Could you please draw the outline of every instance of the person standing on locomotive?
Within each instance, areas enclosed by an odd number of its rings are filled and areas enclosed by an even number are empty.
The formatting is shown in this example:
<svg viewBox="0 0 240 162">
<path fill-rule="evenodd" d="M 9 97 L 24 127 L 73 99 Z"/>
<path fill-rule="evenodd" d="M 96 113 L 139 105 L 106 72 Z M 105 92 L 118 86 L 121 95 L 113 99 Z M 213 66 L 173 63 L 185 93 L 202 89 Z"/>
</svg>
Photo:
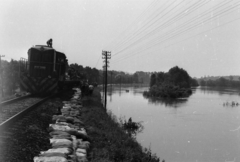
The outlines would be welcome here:
<svg viewBox="0 0 240 162">
<path fill-rule="evenodd" d="M 49 39 L 47 42 L 47 46 L 51 47 L 52 49 L 52 39 Z"/>
</svg>

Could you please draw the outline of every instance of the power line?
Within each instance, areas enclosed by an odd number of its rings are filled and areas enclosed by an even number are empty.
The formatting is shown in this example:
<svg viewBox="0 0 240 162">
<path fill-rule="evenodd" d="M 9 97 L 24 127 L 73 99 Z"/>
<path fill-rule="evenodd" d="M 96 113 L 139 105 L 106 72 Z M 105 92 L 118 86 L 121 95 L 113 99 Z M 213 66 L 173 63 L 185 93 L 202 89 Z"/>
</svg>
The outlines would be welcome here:
<svg viewBox="0 0 240 162">
<path fill-rule="evenodd" d="M 142 40 L 150 35 L 153 35 L 157 30 L 162 29 L 159 27 L 163 27 L 161 26 L 165 24 L 165 23 L 159 26 L 153 30 L 149 32 L 143 36 L 138 39 L 134 42 L 129 45 L 123 49 L 119 51 L 112 56 L 114 56 L 122 52 L 127 49 L 132 47 L 134 45 L 138 43 L 138 41 L 142 41 Z M 194 17 L 183 24 L 183 25 L 187 26 L 188 24 L 186 23 L 192 23 L 192 22 L 197 20 L 201 18 L 205 15 L 206 15 L 211 12 L 213 12 L 212 8 L 209 12 L 199 15 L 196 17 Z M 178 30 L 174 29 L 174 31 L 180 30 L 179 29 L 179 27 L 176 29 Z M 170 31 L 167 33 L 171 33 L 173 31 Z M 221 6 L 223 5 L 221 5 L 216 8 L 216 9 Z M 236 7 L 235 5 L 234 7 Z"/>
<path fill-rule="evenodd" d="M 100 55 L 96 64 L 95 67 L 96 68 L 99 61 L 101 57 L 101 55 Z"/>
<path fill-rule="evenodd" d="M 142 52 L 144 50 L 144 51 L 149 49 L 154 46 L 159 44 L 159 42 L 149 47 L 142 50 L 141 51 L 135 52 L 135 54 L 132 55 L 134 55 L 137 54 L 138 52 Z M 129 57 L 126 57 L 122 59 L 129 58 Z M 115 61 L 118 61 L 118 60 L 115 60 Z M 166 40 L 165 40 L 166 41 Z M 161 42 L 160 43 L 161 43 Z M 131 57 L 131 56 L 130 57 Z M 114 62 L 114 61 L 113 61 Z"/>
<path fill-rule="evenodd" d="M 236 21 L 239 20 L 240 20 L 240 18 L 236 18 L 238 19 L 235 19 L 226 23 L 223 24 L 210 29 L 204 31 L 195 35 L 182 40 L 169 45 L 162 48 L 166 48 L 179 43 L 187 40 L 192 38 L 196 36 L 212 30 L 226 25 Z M 114 62 L 115 64 L 121 62 L 121 61 L 134 56 L 138 54 L 139 53 L 134 53 L 134 54 L 127 57 L 123 58 L 120 60 L 115 61 L 115 63 L 113 60 L 113 64 Z M 147 53 L 144 53 L 138 56 L 144 55 Z M 146 48 L 145 50 L 147 50 Z"/>
<path fill-rule="evenodd" d="M 130 40 L 134 38 L 135 37 L 136 37 L 141 34 L 144 33 L 146 33 L 147 29 L 152 26 L 160 20 L 162 19 L 160 18 L 163 18 L 166 14 L 162 16 L 155 21 L 151 23 L 150 22 L 154 20 L 156 17 L 152 18 L 153 19 L 149 21 L 149 23 L 146 22 L 142 27 L 139 34 L 137 34 L 135 33 L 138 33 L 138 31 L 134 33 L 136 35 L 131 36 L 133 35 L 130 36 Z M 125 43 L 129 42 L 129 39 L 128 39 L 122 44 L 127 44 Z M 193 4 L 193 6 L 200 2 L 202 1 L 198 1 L 197 3 Z M 170 6 L 166 7 L 164 8 L 166 9 Z M 175 21 L 178 20 L 177 18 Z M 158 16 L 160 14 L 159 12 Z M 184 10 L 186 10 L 185 8 Z M 145 26 L 145 30 L 144 28 Z"/>
<path fill-rule="evenodd" d="M 175 23 L 180 20 L 181 16 L 180 18 L 181 15 L 182 14 L 186 15 L 185 11 L 188 10 L 190 10 L 190 7 L 193 11 L 196 7 L 198 8 L 205 4 L 209 2 L 210 1 L 208 1 L 204 3 L 201 3 L 205 1 L 197 1 L 197 2 L 188 7 L 181 12 L 183 13 L 179 14 L 178 14 L 173 17 L 164 23 L 158 26 L 156 26 L 158 27 L 153 30 L 157 30 L 156 29 L 158 30 L 165 25 L 166 26 L 170 21 L 170 24 L 172 20 L 172 24 Z M 143 28 L 141 33 L 136 35 L 134 35 L 132 36 L 130 40 L 129 39 L 126 41 L 124 42 L 126 43 L 133 39 L 135 37 L 136 37 L 141 34 L 143 33 L 147 36 L 149 35 L 147 34 L 148 35 L 145 34 L 148 28 L 152 26 L 158 22 L 159 21 L 160 21 L 163 16 L 162 16 L 155 21 L 149 24 L 145 24 L 146 26 L 145 30 L 144 28 Z M 188 14 L 191 12 L 186 13 Z M 165 13 L 164 17 L 166 15 Z M 138 32 L 134 33 L 136 34 Z M 115 54 L 116 56 L 116 53 Z"/>
<path fill-rule="evenodd" d="M 146 12 L 150 10 L 150 8 L 154 7 L 157 1 L 157 3 L 160 1 L 156 0 L 153 0 L 151 4 L 136 18 L 125 30 L 126 31 L 124 31 L 115 39 L 111 42 L 110 42 L 108 46 L 105 47 L 108 47 L 112 45 L 110 44 L 113 44 L 115 40 L 119 40 L 121 38 L 118 38 L 122 36 L 126 33 L 127 33 L 129 27 L 133 24 L 138 21 L 139 18 L 143 18 L 141 17 L 144 16 Z"/>
<path fill-rule="evenodd" d="M 119 45 L 116 46 L 121 46 L 128 42 L 130 38 L 131 41 L 132 37 L 136 36 L 134 35 L 140 31 L 140 33 L 142 29 L 143 30 L 142 28 L 144 28 L 146 24 L 147 26 L 149 21 L 150 22 L 160 15 L 161 13 L 165 13 L 163 12 L 168 9 L 168 8 L 172 6 L 172 4 L 176 1 L 174 1 L 167 6 L 165 7 L 163 4 L 162 8 L 164 8 L 164 9 L 157 13 L 157 16 L 155 16 L 147 21 L 146 23 L 145 21 L 145 24 L 131 35 L 127 35 L 129 36 L 122 42 L 121 41 Z M 161 18 L 165 16 L 166 14 L 162 16 L 161 17 Z M 181 4 L 183 2 L 182 0 Z M 153 15 L 152 13 L 151 17 Z M 155 12 L 157 12 L 156 10 Z"/>
<path fill-rule="evenodd" d="M 187 23 L 181 25 L 181 28 L 179 26 L 178 29 L 180 28 L 181 30 L 176 30 L 176 29 L 169 31 L 166 35 L 166 33 L 162 36 L 161 37 L 161 38 L 165 38 L 163 36 L 167 37 L 171 37 L 170 38 L 188 31 L 189 30 L 195 27 L 196 27 L 200 26 L 198 25 L 205 22 L 202 20 L 201 19 L 201 23 L 198 22 L 194 24 L 191 24 L 193 26 L 190 26 L 192 28 L 189 28 L 189 25 L 189 24 L 185 24 Z M 236 8 L 239 4 L 237 5 L 234 4 L 233 7 L 232 7 L 229 9 L 228 7 L 228 10 L 225 10 L 225 11 L 221 13 L 221 12 L 218 14 L 206 20 L 205 21 L 206 22 L 213 19 L 214 18 L 218 16 L 227 11 L 233 8 Z M 156 39 L 159 43 L 159 38 L 157 38 Z M 172 33 L 174 33 L 175 31 L 175 35 L 172 35 Z M 196 20 L 195 16 L 193 19 L 194 20 Z M 188 21 L 192 21 L 191 19 Z M 152 42 L 154 43 L 152 40 L 150 43 Z M 184 28 L 186 30 L 183 30 Z M 167 39 L 163 40 L 166 41 L 166 40 Z M 157 44 L 153 45 L 154 46 Z M 225 9 L 227 8 L 223 8 Z M 212 9 L 211 11 L 213 11 Z M 221 11 L 223 11 L 222 9 Z M 186 28 L 187 26 L 188 28 Z M 183 29 L 181 29 L 182 27 Z M 161 42 L 163 42 L 162 40 Z M 151 45 L 150 47 L 152 47 Z"/>
</svg>

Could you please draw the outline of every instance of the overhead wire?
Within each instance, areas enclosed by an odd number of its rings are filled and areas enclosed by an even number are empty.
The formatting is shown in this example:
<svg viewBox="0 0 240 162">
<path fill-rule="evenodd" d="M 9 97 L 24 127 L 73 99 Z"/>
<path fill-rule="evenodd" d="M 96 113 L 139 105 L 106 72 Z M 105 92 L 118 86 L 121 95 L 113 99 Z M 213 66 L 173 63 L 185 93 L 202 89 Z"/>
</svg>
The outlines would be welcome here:
<svg viewBox="0 0 240 162">
<path fill-rule="evenodd" d="M 138 54 L 138 52 L 141 52 L 149 49 L 153 47 L 154 46 L 158 45 L 158 44 L 163 42 L 158 42 L 156 43 L 151 46 L 141 50 L 141 51 L 136 52 L 132 55 Z M 123 60 L 130 57 L 127 57 L 129 56 L 122 58 L 121 59 Z M 168 38 L 168 39 L 162 41 L 165 41 L 169 39 L 173 39 L 172 38 Z M 175 36 L 171 36 L 173 37 L 177 36 L 176 34 Z M 178 33 L 181 34 L 183 33 Z M 117 61 L 119 61 L 118 59 Z M 185 33 L 185 32 L 184 31 L 184 33 Z M 116 60 L 115 59 L 115 61 L 116 61 Z"/>
<path fill-rule="evenodd" d="M 181 31 L 178 32 L 181 32 L 174 35 L 169 35 L 171 36 L 166 39 L 161 41 L 161 42 L 157 42 L 154 44 L 144 49 L 141 50 L 145 50 L 150 48 L 169 39 L 175 37 L 180 34 L 184 33 L 191 29 L 195 28 L 193 27 L 198 27 L 199 24 L 194 24 L 196 25 L 192 26 L 191 27 Z M 236 5 L 237 3 L 232 6 L 234 7 L 231 7 L 224 11 L 218 14 L 213 17 L 206 19 L 207 20 L 200 22 L 203 23 L 204 23 L 222 14 L 230 10 L 230 9 L 237 8 L 235 7 L 240 6 L 238 5 L 240 4 Z"/>
<path fill-rule="evenodd" d="M 147 24 L 148 26 L 148 23 L 152 21 L 156 18 L 162 13 L 164 13 L 164 11 L 166 11 L 170 6 L 171 8 L 172 4 L 176 1 L 173 1 L 173 2 L 169 4 L 166 6 L 164 6 L 164 5 L 158 8 L 159 10 L 161 7 L 165 9 L 161 10 L 159 11 L 161 12 L 156 11 L 154 12 L 157 12 L 157 15 L 150 19 L 148 19 L 145 23 L 144 21 L 144 25 L 137 30 L 136 31 L 135 30 L 133 34 L 129 34 L 127 38 L 122 42 L 119 42 L 121 43 L 117 45 L 118 47 L 123 45 L 123 44 L 127 43 L 130 38 L 131 41 L 131 38 L 135 36 L 137 33 L 142 31 Z M 161 18 L 165 16 L 167 14 L 163 15 L 162 14 Z M 148 17 L 153 16 L 153 14 L 151 15 Z M 181 4 L 183 2 L 182 0 Z"/>
<path fill-rule="evenodd" d="M 165 32 L 163 36 L 169 36 L 167 35 L 168 33 L 172 34 L 174 31 L 176 33 L 177 30 L 175 29 L 172 30 L 167 33 L 167 34 Z M 187 23 L 181 25 L 183 26 L 180 26 L 185 29 L 186 29 L 185 26 L 188 27 L 189 27 L 189 24 L 185 24 Z M 194 17 L 187 22 L 191 21 L 194 21 L 196 20 L 196 17 Z M 200 20 L 202 24 L 203 21 L 204 20 Z M 158 38 L 155 39 L 159 40 L 159 36 Z M 162 36 L 161 34 L 161 38 L 164 38 Z M 178 30 L 179 30 L 180 27 L 178 27 Z M 201 17 L 203 16 L 199 17 L 199 18 L 203 18 Z M 216 15 L 214 16 L 215 18 L 216 16 Z M 236 7 L 238 6 L 233 6 Z M 214 17 L 210 18 L 211 19 Z M 153 42 L 152 40 L 151 43 Z M 215 9 L 217 9 L 216 7 Z M 213 11 L 212 9 L 211 11 Z M 207 14 L 206 12 L 205 14 Z M 217 16 L 218 16 L 219 15 L 217 15 Z M 192 20 L 192 19 L 193 19 L 194 20 Z M 197 23 L 198 23 L 198 22 L 197 21 Z M 195 26 L 196 26 L 196 25 L 195 24 Z M 178 31 L 178 32 L 179 32 L 180 31 Z"/>
<path fill-rule="evenodd" d="M 160 27 L 166 26 L 167 24 L 172 22 L 175 23 L 181 19 L 183 17 L 180 17 L 184 14 L 186 13 L 183 11 L 189 10 L 190 7 L 192 11 L 193 10 L 197 7 L 198 8 L 204 5 L 210 1 L 205 1 L 206 2 L 201 4 L 202 3 L 200 2 L 205 2 L 203 1 L 198 1 L 198 2 L 193 4 L 187 8 L 183 10 L 181 14 L 178 14 L 173 17 L 163 24 L 162 24 L 153 30 L 160 30 Z M 145 30 L 141 33 L 145 33 L 144 34 L 146 33 Z M 148 26 L 152 26 L 154 23 L 153 23 Z M 162 19 L 158 19 L 155 23 L 158 21 Z M 188 12 L 189 15 L 191 12 Z M 117 54 L 119 52 L 118 50 Z M 116 52 L 115 55 L 117 55 Z M 199 4 L 197 3 L 201 3 Z M 164 29 L 163 27 L 162 29 Z M 146 36 L 148 36 L 147 34 Z"/>
<path fill-rule="evenodd" d="M 212 28 L 207 30 L 204 30 L 204 31 L 193 36 L 189 37 L 177 42 L 171 44 L 163 47 L 161 48 L 166 48 L 179 43 L 187 40 L 197 36 L 198 35 L 200 35 L 206 32 L 211 31 L 214 29 L 227 25 L 238 20 L 240 20 L 240 18 L 236 18 L 238 19 L 235 19 L 231 21 L 227 22 L 223 24 Z M 114 62 L 115 64 L 121 62 L 121 61 L 134 56 L 135 55 L 139 53 L 135 53 L 135 54 L 125 58 L 122 58 L 122 60 L 118 60 L 117 62 Z M 145 53 L 141 54 L 139 55 L 141 56 L 147 54 Z"/>
<path fill-rule="evenodd" d="M 113 44 L 117 39 L 118 42 L 120 38 L 121 40 L 121 37 L 127 33 L 129 28 L 133 25 L 131 24 L 135 24 L 140 18 L 143 18 L 143 15 L 147 12 L 153 7 L 155 7 L 156 1 L 157 3 L 160 1 L 156 0 L 153 0 L 151 4 L 136 18 L 122 33 L 121 31 L 121 34 L 109 43 L 105 48 L 110 47 L 112 43 Z"/>
<path fill-rule="evenodd" d="M 156 30 L 162 29 L 159 27 L 164 27 L 162 25 L 166 24 L 165 23 L 161 25 L 153 30 L 149 32 L 146 33 L 148 34 L 146 34 L 140 38 L 138 39 L 134 42 L 128 45 L 128 46 L 121 50 L 115 53 L 113 56 L 116 55 L 125 50 L 138 43 L 137 41 L 142 41 L 142 40 L 150 35 L 156 34 L 154 33 L 158 31 Z M 205 13 L 202 15 L 198 15 L 199 19 L 200 18 L 204 15 L 208 14 L 210 12 L 214 11 L 212 10 L 211 10 L 207 13 Z M 187 20 L 189 21 L 184 23 L 186 23 L 198 20 L 195 18 L 191 18 L 193 19 Z M 179 31 L 179 26 L 178 29 Z M 174 24 L 174 21 L 173 22 Z"/>
<path fill-rule="evenodd" d="M 101 57 L 101 54 L 100 57 L 99 57 L 95 66 L 95 68 L 96 68 Z"/>
</svg>

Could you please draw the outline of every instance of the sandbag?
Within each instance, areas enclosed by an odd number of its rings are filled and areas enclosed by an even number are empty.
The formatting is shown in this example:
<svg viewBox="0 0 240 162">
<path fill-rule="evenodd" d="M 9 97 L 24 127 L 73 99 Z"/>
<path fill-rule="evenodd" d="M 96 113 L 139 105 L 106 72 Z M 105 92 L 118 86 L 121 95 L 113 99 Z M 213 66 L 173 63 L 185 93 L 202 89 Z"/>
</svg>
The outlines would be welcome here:
<svg viewBox="0 0 240 162">
<path fill-rule="evenodd" d="M 83 149 L 89 149 L 90 145 L 90 142 L 88 141 L 82 141 L 82 139 L 77 139 L 77 147 Z"/>
<path fill-rule="evenodd" d="M 72 154 L 72 151 L 74 151 L 70 148 L 53 148 L 46 151 L 43 151 L 41 152 L 42 154 L 47 153 L 60 153 L 68 155 L 68 154 Z"/>
<path fill-rule="evenodd" d="M 66 132 L 77 137 L 78 138 L 83 139 L 85 141 L 90 141 L 90 139 L 87 135 L 77 131 L 78 130 L 72 129 L 70 130 L 66 130 Z"/>
<path fill-rule="evenodd" d="M 52 121 L 62 122 L 66 122 L 66 117 L 62 115 L 55 115 L 52 117 Z"/>
<path fill-rule="evenodd" d="M 86 135 L 87 135 L 86 130 L 84 128 L 80 128 L 82 129 L 78 130 L 78 132 L 83 134 Z"/>
<path fill-rule="evenodd" d="M 62 112 L 62 115 L 66 117 L 69 116 L 70 116 L 70 111 L 66 112 Z M 67 121 L 68 120 L 64 121 L 67 122 Z"/>
<path fill-rule="evenodd" d="M 68 144 L 72 144 L 72 141 L 71 141 L 67 139 L 57 139 L 53 138 L 51 139 L 50 140 L 51 145 L 52 144 L 59 143 Z"/>
<path fill-rule="evenodd" d="M 71 111 L 71 108 L 64 108 L 64 106 L 61 110 L 62 113 L 65 112 Z"/>
<path fill-rule="evenodd" d="M 72 144 L 62 143 L 55 143 L 53 144 L 52 145 L 53 150 L 54 149 L 59 148 L 71 148 L 74 146 Z"/>
<path fill-rule="evenodd" d="M 69 107 L 71 107 L 71 103 L 67 102 L 69 103 L 64 103 L 64 106 Z"/>
<path fill-rule="evenodd" d="M 61 125 L 61 121 L 60 123 L 52 124 L 49 125 L 49 130 L 58 130 L 63 131 L 74 130 L 78 130 L 79 129 L 79 132 L 85 134 L 86 134 L 86 131 L 79 128 L 80 127 L 79 126 L 71 124 L 72 123 L 62 124 Z"/>
<path fill-rule="evenodd" d="M 52 136 L 57 135 L 63 136 L 64 135 L 71 137 L 69 133 L 62 131 L 56 130 L 54 131 L 53 131 L 49 133 L 51 137 Z"/>
<path fill-rule="evenodd" d="M 78 152 L 76 152 L 76 156 L 79 157 L 86 157 L 86 154 Z"/>
<path fill-rule="evenodd" d="M 53 134 L 52 139 L 66 139 L 72 141 L 72 137 L 71 139 L 70 135 L 54 135 Z"/>
<path fill-rule="evenodd" d="M 62 115 L 53 115 L 52 119 L 53 121 L 60 120 L 65 120 L 65 117 Z"/>
<path fill-rule="evenodd" d="M 77 152 L 85 154 L 87 153 L 86 150 L 87 149 L 77 148 L 76 152 Z"/>
<path fill-rule="evenodd" d="M 49 128 L 53 130 L 65 131 L 73 129 L 74 128 L 70 128 L 69 126 L 57 124 L 49 124 Z"/>
<path fill-rule="evenodd" d="M 65 122 L 56 122 L 55 124 L 66 126 L 69 126 L 69 123 Z"/>
<path fill-rule="evenodd" d="M 76 118 L 74 118 L 74 123 L 78 123 L 82 125 L 84 125 L 84 123 L 80 120 Z"/>
<path fill-rule="evenodd" d="M 51 140 L 50 138 L 50 142 L 52 146 L 52 148 L 64 148 L 62 147 L 68 148 L 72 148 L 73 144 L 72 146 L 72 141 L 65 139 L 56 139 L 52 138 Z"/>
<path fill-rule="evenodd" d="M 47 157 L 41 156 L 39 157 L 34 157 L 34 162 L 68 162 L 66 158 L 58 156 Z"/>
<path fill-rule="evenodd" d="M 67 122 L 72 123 L 74 123 L 74 118 L 72 117 L 66 117 Z"/>
<path fill-rule="evenodd" d="M 54 156 L 63 157 L 67 159 L 67 155 L 63 153 L 56 152 L 52 152 L 48 153 L 50 152 L 46 153 L 44 151 L 42 152 L 41 153 L 39 156 L 50 157 Z"/>
</svg>

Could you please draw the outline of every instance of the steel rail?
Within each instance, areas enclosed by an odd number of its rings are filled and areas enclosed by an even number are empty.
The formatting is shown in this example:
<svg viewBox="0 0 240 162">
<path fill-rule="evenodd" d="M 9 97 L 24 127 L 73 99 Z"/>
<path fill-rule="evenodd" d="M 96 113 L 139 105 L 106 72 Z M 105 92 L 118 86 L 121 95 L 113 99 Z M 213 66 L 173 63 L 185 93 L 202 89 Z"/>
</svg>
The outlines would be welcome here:
<svg viewBox="0 0 240 162">
<path fill-rule="evenodd" d="M 14 123 L 22 118 L 28 113 L 33 110 L 47 100 L 55 96 L 56 95 L 58 94 L 53 94 L 53 95 L 46 97 L 39 101 L 35 103 L 23 110 L 16 114 L 0 124 L 0 134 L 4 133 L 4 129 L 5 130 Z M 12 100 L 7 102 L 4 104 L 11 102 L 11 103 L 17 100 L 12 101 Z M 30 96 L 24 96 L 26 98 Z"/>
<path fill-rule="evenodd" d="M 33 96 L 31 95 L 27 95 L 20 97 L 11 99 L 9 100 L 4 101 L 0 103 L 0 107 L 4 105 L 5 105 L 16 102 L 17 101 L 27 98 Z"/>
</svg>

